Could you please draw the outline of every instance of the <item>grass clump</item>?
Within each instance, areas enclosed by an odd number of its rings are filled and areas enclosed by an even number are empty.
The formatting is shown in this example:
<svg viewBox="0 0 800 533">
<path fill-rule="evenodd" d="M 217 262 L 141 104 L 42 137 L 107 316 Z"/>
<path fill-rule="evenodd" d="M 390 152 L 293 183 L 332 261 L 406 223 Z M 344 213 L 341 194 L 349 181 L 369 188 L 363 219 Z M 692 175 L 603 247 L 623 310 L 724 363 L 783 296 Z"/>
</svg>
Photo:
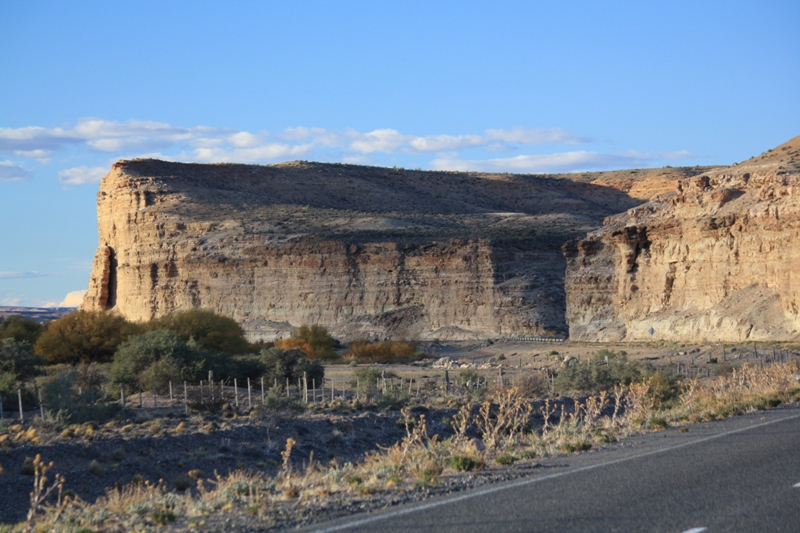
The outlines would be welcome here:
<svg viewBox="0 0 800 533">
<path fill-rule="evenodd" d="M 517 459 L 514 455 L 508 454 L 504 454 L 495 458 L 495 462 L 500 465 L 505 466 L 513 464 Z"/>
<path fill-rule="evenodd" d="M 479 468 L 481 463 L 475 457 L 464 455 L 453 455 L 449 461 L 449 466 L 454 470 L 460 472 L 466 472 L 475 470 Z"/>
</svg>

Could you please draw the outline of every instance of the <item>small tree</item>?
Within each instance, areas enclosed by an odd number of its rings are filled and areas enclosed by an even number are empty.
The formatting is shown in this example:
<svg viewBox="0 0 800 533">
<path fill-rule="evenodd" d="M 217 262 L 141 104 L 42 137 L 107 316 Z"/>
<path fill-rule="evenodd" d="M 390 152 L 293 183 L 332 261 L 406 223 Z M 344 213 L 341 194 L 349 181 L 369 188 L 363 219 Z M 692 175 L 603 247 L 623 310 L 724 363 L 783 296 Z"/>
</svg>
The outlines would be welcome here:
<svg viewBox="0 0 800 533">
<path fill-rule="evenodd" d="M 51 363 L 103 362 L 111 360 L 119 345 L 129 336 L 137 332 L 137 326 L 118 315 L 108 312 L 78 310 L 48 324 L 34 346 L 36 353 L 42 355 Z"/>
<path fill-rule="evenodd" d="M 245 336 L 244 330 L 235 320 L 204 309 L 192 309 L 181 311 L 153 320 L 144 326 L 149 330 L 170 330 L 186 343 L 192 338 L 198 346 L 206 350 L 216 353 L 246 353 L 251 347 Z"/>
<path fill-rule="evenodd" d="M 319 385 L 323 384 L 324 374 L 324 368 L 318 360 L 309 360 L 304 352 L 298 349 L 287 350 L 275 347 L 267 350 L 262 350 L 260 356 L 265 369 L 264 378 L 269 384 L 273 384 L 276 379 L 279 386 L 284 386 L 287 379 L 294 385 L 298 379 L 303 377 L 304 371 L 309 384 L 315 382 Z"/>
<path fill-rule="evenodd" d="M 4 397 L 11 397 L 19 389 L 24 389 L 25 382 L 42 373 L 39 366 L 45 362 L 41 357 L 36 356 L 27 342 L 19 342 L 11 338 L 0 340 L 0 394 Z"/>
<path fill-rule="evenodd" d="M 139 384 L 148 389 L 154 385 L 163 389 L 169 381 L 195 380 L 204 368 L 205 362 L 202 352 L 195 351 L 173 333 L 168 331 L 153 331 L 133 336 L 120 345 L 115 355 L 111 369 L 111 378 L 114 383 L 123 385 L 129 390 L 136 390 Z"/>
<path fill-rule="evenodd" d="M 12 338 L 19 342 L 25 341 L 31 345 L 35 344 L 44 329 L 43 325 L 36 321 L 19 315 L 15 315 L 9 317 L 4 320 L 0 316 L 0 339 Z"/>
<path fill-rule="evenodd" d="M 330 334 L 327 329 L 320 325 L 315 324 L 310 326 L 306 325 L 302 325 L 292 334 L 291 339 L 280 340 L 275 343 L 275 347 L 286 348 L 284 349 L 298 348 L 304 351 L 308 357 L 312 359 L 331 360 L 336 359 L 337 355 L 334 349 L 336 341 Z"/>
</svg>

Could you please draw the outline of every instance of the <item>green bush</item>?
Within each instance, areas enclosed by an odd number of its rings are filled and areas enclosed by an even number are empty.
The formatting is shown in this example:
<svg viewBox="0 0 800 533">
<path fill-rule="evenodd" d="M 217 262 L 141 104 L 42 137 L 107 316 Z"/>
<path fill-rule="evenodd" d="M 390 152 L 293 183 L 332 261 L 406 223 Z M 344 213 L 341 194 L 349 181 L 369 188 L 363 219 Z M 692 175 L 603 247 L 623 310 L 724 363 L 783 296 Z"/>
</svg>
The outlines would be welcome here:
<svg viewBox="0 0 800 533">
<path fill-rule="evenodd" d="M 34 346 L 36 353 L 42 355 L 51 363 L 103 362 L 111 360 L 119 345 L 129 337 L 139 331 L 139 327 L 119 316 L 109 312 L 94 312 L 79 310 L 68 314 L 57 320 L 48 323 Z"/>
<path fill-rule="evenodd" d="M 264 369 L 263 377 L 267 383 L 272 384 L 277 380 L 278 386 L 285 388 L 285 383 L 288 378 L 291 385 L 296 385 L 298 379 L 302 378 L 305 371 L 309 387 L 314 380 L 318 384 L 324 383 L 324 367 L 318 360 L 309 360 L 305 353 L 297 348 L 288 350 L 274 347 L 262 351 L 259 357 Z"/>
<path fill-rule="evenodd" d="M 17 315 L 4 318 L 0 316 L 0 339 L 6 339 L 11 338 L 18 342 L 26 342 L 33 346 L 43 331 L 45 326 L 34 320 Z"/>
<path fill-rule="evenodd" d="M 48 415 L 69 422 L 81 423 L 90 420 L 105 420 L 114 416 L 121 409 L 117 403 L 104 403 L 98 388 L 92 390 L 80 387 L 81 379 L 80 372 L 76 369 L 63 369 L 55 374 L 41 380 L 42 403 Z"/>
<path fill-rule="evenodd" d="M 379 395 L 376 403 L 378 408 L 385 410 L 399 410 L 408 403 L 409 397 L 405 391 L 399 390 L 388 390 Z"/>
<path fill-rule="evenodd" d="M 628 361 L 625 352 L 612 352 L 608 350 L 599 350 L 592 360 L 581 362 L 573 362 L 560 369 L 554 379 L 554 387 L 559 392 L 576 391 L 595 393 L 605 390 L 611 390 L 615 386 L 620 384 L 627 385 L 645 380 L 654 373 L 653 367 L 648 364 Z M 605 364 L 605 357 L 608 357 L 608 364 Z"/>
<path fill-rule="evenodd" d="M 357 367 L 354 372 L 355 383 L 352 384 L 360 397 L 371 398 L 377 396 L 380 389 L 378 382 L 382 376 L 382 370 L 376 367 Z"/>
<path fill-rule="evenodd" d="M 45 361 L 34 353 L 29 343 L 25 341 L 18 341 L 13 338 L 0 339 L 0 396 L 7 402 L 16 395 L 19 388 L 23 391 L 23 402 L 27 404 L 35 402 L 34 394 L 25 386 L 32 378 L 42 373 L 40 367 Z M 6 407 L 11 404 L 6 403 Z"/>
<path fill-rule="evenodd" d="M 263 404 L 255 408 L 257 412 L 262 410 L 270 414 L 277 414 L 286 416 L 290 416 L 302 412 L 305 408 L 297 396 L 291 395 L 287 397 L 285 394 L 286 390 L 279 385 L 276 387 L 270 387 L 265 396 Z"/>
<path fill-rule="evenodd" d="M 163 390 L 168 381 L 178 382 L 185 380 L 191 382 L 199 381 L 207 367 L 206 360 L 210 354 L 193 348 L 169 331 L 153 331 L 133 336 L 121 344 L 115 355 L 111 370 L 111 379 L 115 384 L 125 386 L 129 392 L 137 390 L 140 384 L 148 391 L 154 384 Z"/>
<path fill-rule="evenodd" d="M 197 347 L 215 353 L 245 353 L 251 350 L 251 345 L 246 339 L 244 331 L 235 320 L 204 309 L 190 309 L 155 319 L 143 326 L 149 331 L 167 330 L 172 332 L 184 342 L 194 341 Z"/>
</svg>

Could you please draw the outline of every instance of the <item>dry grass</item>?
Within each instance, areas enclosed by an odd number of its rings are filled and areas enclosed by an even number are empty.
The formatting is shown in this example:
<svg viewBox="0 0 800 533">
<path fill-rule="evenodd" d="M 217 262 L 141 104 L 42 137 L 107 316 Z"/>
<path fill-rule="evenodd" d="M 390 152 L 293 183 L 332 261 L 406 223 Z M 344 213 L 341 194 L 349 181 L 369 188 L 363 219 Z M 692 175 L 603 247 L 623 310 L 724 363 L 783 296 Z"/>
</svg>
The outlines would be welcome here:
<svg viewBox="0 0 800 533">
<path fill-rule="evenodd" d="M 164 484 L 137 483 L 110 490 L 93 504 L 60 497 L 64 479 L 58 478 L 48 486 L 46 474 L 52 465 L 45 465 L 37 458 L 29 520 L 13 528 L 20 531 L 76 531 L 82 528 L 121 531 L 155 529 L 174 520 L 195 521 L 218 513 L 241 512 L 275 519 L 275 507 L 283 502 L 300 501 L 322 506 L 329 500 L 357 499 L 380 491 L 397 490 L 434 483 L 441 474 L 475 469 L 491 461 L 502 465 L 550 454 L 585 450 L 596 444 L 646 430 L 695 421 L 723 417 L 800 399 L 797 362 L 767 366 L 743 366 L 727 376 L 684 384 L 679 400 L 670 408 L 658 410 L 649 396 L 649 382 L 616 388 L 611 394 L 604 392 L 581 401 L 575 400 L 571 408 L 546 401 L 535 415 L 532 404 L 515 388 L 498 390 L 480 405 L 463 405 L 452 421 L 456 436 L 441 441 L 429 436 L 425 416 L 414 419 L 408 410 L 402 411 L 407 433 L 398 443 L 368 455 L 362 463 L 321 465 L 312 460 L 300 470 L 294 467 L 291 458 L 295 441 L 289 438 L 282 453 L 283 463 L 277 476 L 241 471 L 205 480 L 199 471 L 187 474 L 197 482 L 195 489 L 171 493 Z M 531 420 L 539 415 L 543 421 L 538 431 L 531 428 Z M 471 429 L 478 430 L 480 441 L 467 436 Z M 56 490 L 60 496 L 50 502 Z"/>
</svg>

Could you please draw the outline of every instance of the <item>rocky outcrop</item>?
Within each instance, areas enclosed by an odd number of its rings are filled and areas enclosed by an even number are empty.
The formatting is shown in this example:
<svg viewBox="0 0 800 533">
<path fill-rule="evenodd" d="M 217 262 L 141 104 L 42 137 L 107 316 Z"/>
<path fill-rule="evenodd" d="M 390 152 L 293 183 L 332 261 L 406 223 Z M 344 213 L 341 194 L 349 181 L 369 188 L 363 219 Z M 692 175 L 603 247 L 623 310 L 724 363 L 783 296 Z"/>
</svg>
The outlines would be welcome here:
<svg viewBox="0 0 800 533">
<path fill-rule="evenodd" d="M 565 334 L 564 260 L 560 247 L 565 241 L 598 227 L 603 217 L 642 203 L 627 192 L 641 178 L 669 188 L 692 169 L 669 169 L 562 176 L 530 176 L 411 171 L 358 166 L 297 162 L 271 166 L 182 164 L 148 160 L 119 161 L 102 181 L 98 198 L 99 244 L 83 309 L 111 309 L 133 320 L 145 320 L 185 308 L 205 307 L 239 320 L 253 339 L 268 339 L 285 335 L 300 324 L 321 323 L 341 338 L 368 338 L 462 339 L 516 335 Z"/>
<path fill-rule="evenodd" d="M 699 176 L 679 181 L 676 191 L 658 196 L 650 202 L 606 219 L 603 228 L 565 246 L 567 310 L 566 315 L 571 339 L 591 341 L 635 341 L 656 339 L 696 341 L 790 340 L 800 336 L 800 137 L 742 164 L 706 172 Z"/>
</svg>

